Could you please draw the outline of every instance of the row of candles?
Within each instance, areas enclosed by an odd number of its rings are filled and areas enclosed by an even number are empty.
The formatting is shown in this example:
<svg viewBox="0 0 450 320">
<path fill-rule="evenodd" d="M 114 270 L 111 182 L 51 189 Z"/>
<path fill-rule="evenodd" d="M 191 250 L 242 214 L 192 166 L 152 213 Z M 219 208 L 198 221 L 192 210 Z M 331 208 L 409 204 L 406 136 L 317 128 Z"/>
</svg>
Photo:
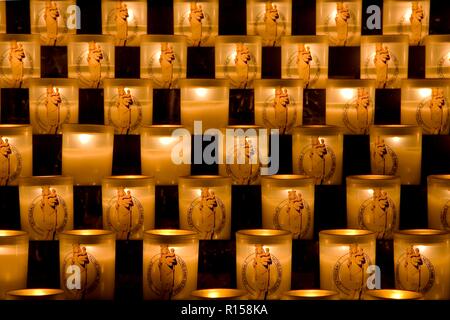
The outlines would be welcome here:
<svg viewBox="0 0 450 320">
<path fill-rule="evenodd" d="M 408 78 L 408 37 L 404 35 L 386 35 L 384 36 L 362 36 L 360 54 L 360 78 L 375 80 L 377 88 L 400 88 L 401 80 Z M 98 88 L 104 86 L 104 80 L 115 77 L 115 55 L 114 38 L 109 36 L 83 35 L 72 35 L 67 45 L 68 78 L 77 79 L 80 88 Z M 186 78 L 187 52 L 186 36 L 144 35 L 140 41 L 140 77 L 152 80 L 153 88 L 173 88 L 178 86 L 178 80 Z M 281 75 L 283 79 L 296 79 L 301 81 L 301 86 L 307 88 L 318 88 L 323 87 L 328 76 L 329 44 L 326 36 L 287 36 L 281 38 Z M 261 79 L 262 62 L 262 38 L 258 36 L 218 36 L 215 43 L 215 78 L 229 80 L 231 88 L 247 89 L 252 88 L 254 80 Z M 7 51 L 8 59 L 3 59 L 2 66 L 5 70 L 0 78 L 2 87 L 11 88 L 19 88 L 27 85 L 27 80 L 40 77 L 40 54 L 39 35 L 0 35 L 0 47 Z M 450 36 L 426 36 L 426 78 L 450 78 Z"/>
<path fill-rule="evenodd" d="M 368 134 L 370 125 L 374 124 L 375 112 L 375 83 L 371 80 L 328 80 L 326 86 L 326 99 L 325 124 L 342 127 L 344 134 Z M 114 127 L 115 134 L 139 134 L 141 127 L 153 123 L 153 97 L 151 83 L 147 80 L 114 79 L 104 81 L 104 123 Z M 75 80 L 59 79 L 35 79 L 30 82 L 30 120 L 34 134 L 54 134 L 61 133 L 62 124 L 78 122 L 78 88 Z M 450 125 L 449 107 L 447 102 L 450 86 L 449 81 L 435 80 L 403 80 L 401 94 L 401 124 L 421 126 L 424 134 L 448 134 Z M 298 80 L 265 80 L 254 81 L 254 124 L 267 128 L 280 130 L 280 134 L 291 134 L 294 127 L 303 124 L 303 90 Z M 180 87 L 180 123 L 185 126 L 192 132 L 194 128 L 194 121 L 202 121 L 202 129 L 221 128 L 229 124 L 230 109 L 229 104 L 230 98 L 229 81 L 216 79 L 183 79 L 178 82 Z M 384 112 L 380 106 L 377 112 Z"/>
<path fill-rule="evenodd" d="M 196 292 L 197 286 L 199 243 L 198 233 L 186 230 L 158 229 L 144 232 L 142 286 L 144 299 L 156 300 L 189 299 L 203 294 Z M 292 235 L 289 231 L 269 229 L 240 230 L 236 234 L 236 266 L 237 286 L 247 298 L 256 300 L 279 299 L 286 294 L 292 297 L 302 295 L 291 291 Z M 60 269 L 60 284 L 66 299 L 113 299 L 115 282 L 115 232 L 103 230 L 73 230 L 59 233 Z M 430 229 L 413 229 L 394 233 L 394 263 L 396 288 L 401 290 L 400 297 L 412 297 L 428 299 L 450 299 L 450 232 Z M 382 276 L 376 266 L 376 233 L 366 230 L 338 229 L 321 231 L 319 235 L 320 267 L 320 289 L 334 292 L 334 298 L 354 300 L 365 299 L 367 290 L 375 288 L 377 276 Z M 28 234 L 22 231 L 0 230 L 0 298 L 4 299 L 11 290 L 21 290 L 26 287 L 28 256 Z M 205 297 L 220 298 L 220 292 L 213 290 Z M 224 291 L 221 298 L 233 298 L 223 295 L 230 292 Z M 395 298 L 399 293 L 394 291 L 391 295 Z M 12 296 L 21 295 L 13 291 Z M 325 293 L 319 291 L 318 298 Z"/>
</svg>

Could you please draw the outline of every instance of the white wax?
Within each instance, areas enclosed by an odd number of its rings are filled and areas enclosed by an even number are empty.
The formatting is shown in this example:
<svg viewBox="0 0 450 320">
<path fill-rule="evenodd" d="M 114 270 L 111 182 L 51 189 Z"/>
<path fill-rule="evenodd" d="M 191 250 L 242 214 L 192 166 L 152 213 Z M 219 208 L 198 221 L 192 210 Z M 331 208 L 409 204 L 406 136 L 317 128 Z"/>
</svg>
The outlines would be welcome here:
<svg viewBox="0 0 450 320">
<path fill-rule="evenodd" d="M 13 290 L 26 288 L 27 282 L 28 258 L 28 244 L 20 244 L 16 245 L 0 245 L 0 300 L 6 298 L 6 292 Z"/>
</svg>

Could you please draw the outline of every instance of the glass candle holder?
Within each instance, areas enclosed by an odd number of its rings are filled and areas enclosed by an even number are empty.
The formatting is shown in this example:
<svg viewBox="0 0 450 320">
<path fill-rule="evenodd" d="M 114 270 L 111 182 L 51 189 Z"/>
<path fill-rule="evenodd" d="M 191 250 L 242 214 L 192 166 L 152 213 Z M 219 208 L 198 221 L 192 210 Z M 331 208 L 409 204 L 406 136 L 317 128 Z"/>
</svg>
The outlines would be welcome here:
<svg viewBox="0 0 450 320">
<path fill-rule="evenodd" d="M 183 126 L 173 125 L 155 125 L 153 126 L 146 126 L 141 129 L 141 160 L 142 174 L 154 177 L 157 185 L 177 185 L 178 177 L 185 176 L 190 174 L 191 144 L 191 137 L 189 133 Z"/>
<path fill-rule="evenodd" d="M 68 79 L 29 79 L 30 115 L 30 122 L 33 128 L 33 134 L 60 134 L 62 125 L 68 123 L 78 123 L 78 85 L 76 80 Z"/>
<path fill-rule="evenodd" d="M 220 288 L 213 289 L 208 289 L 196 290 L 191 293 L 191 295 L 194 299 L 203 300 L 247 300 L 247 291 L 243 290 L 236 289 Z"/>
<path fill-rule="evenodd" d="M 32 176 L 32 127 L 28 125 L 14 125 L 4 124 L 0 126 L 0 186 L 17 185 L 17 178 L 23 176 Z"/>
<path fill-rule="evenodd" d="M 169 89 L 178 87 L 178 80 L 186 78 L 187 58 L 187 39 L 185 36 L 163 35 L 145 35 L 140 37 L 140 74 L 141 78 L 151 79 L 154 88 L 165 88 Z"/>
<path fill-rule="evenodd" d="M 400 193 L 401 183 L 399 177 L 378 175 L 356 175 L 346 177 L 347 187 L 347 228 L 362 229 L 373 231 L 377 234 L 377 239 L 392 239 L 393 233 L 398 230 L 400 217 Z"/>
<path fill-rule="evenodd" d="M 198 233 L 200 240 L 226 240 L 230 239 L 231 227 L 231 178 L 218 176 L 190 176 L 186 177 L 180 177 L 178 187 L 179 193 L 179 206 L 180 228 L 191 230 Z"/>
<path fill-rule="evenodd" d="M 425 36 L 428 35 L 430 8 L 430 1 L 391 0 L 383 2 L 383 34 L 389 35 L 394 34 L 407 34 L 409 37 L 409 44 L 413 46 L 422 45 Z"/>
<path fill-rule="evenodd" d="M 450 233 L 442 230 L 426 229 L 414 229 L 410 230 L 403 230 L 394 234 L 394 261 L 396 288 L 399 289 L 420 292 L 425 300 L 448 300 L 450 297 L 450 270 L 449 266 L 450 260 Z"/>
<path fill-rule="evenodd" d="M 338 295 L 338 293 L 334 291 L 329 290 L 313 289 L 305 289 L 303 290 L 291 290 L 284 293 L 283 294 L 282 300 L 336 300 Z"/>
<path fill-rule="evenodd" d="M 73 176 L 75 185 L 100 185 L 103 177 L 111 175 L 112 167 L 114 132 L 114 127 L 97 125 L 71 125 L 65 124 L 62 129 L 63 138 L 62 147 L 62 174 L 68 176 Z"/>
<path fill-rule="evenodd" d="M 450 175 L 431 175 L 427 177 L 428 191 L 428 195 L 427 199 L 428 205 L 428 228 L 439 229 L 450 231 Z"/>
<path fill-rule="evenodd" d="M 228 125 L 229 101 L 229 81 L 225 80 L 201 79 L 184 79 L 179 81 L 181 96 L 181 104 L 180 108 L 181 118 L 181 124 L 194 133 L 194 121 L 201 121 L 200 133 L 211 128 L 222 128 Z"/>
<path fill-rule="evenodd" d="M 4 2 L 0 3 L 0 33 L 6 33 L 6 4 L 7 3 Z"/>
<path fill-rule="evenodd" d="M 449 134 L 450 121 L 448 100 L 450 96 L 450 81 L 436 80 L 410 80 L 402 82 L 401 99 L 401 123 L 407 125 L 416 125 L 421 126 L 424 134 Z"/>
<path fill-rule="evenodd" d="M 296 79 L 301 80 L 304 88 L 317 88 L 325 85 L 325 81 L 328 77 L 328 38 L 325 36 L 292 36 L 288 37 L 282 37 L 281 43 L 282 47 L 281 58 L 282 70 L 282 79 Z"/>
<path fill-rule="evenodd" d="M 114 127 L 115 134 L 139 134 L 141 126 L 152 124 L 153 101 L 151 82 L 147 80 L 121 79 L 104 79 L 104 117 L 105 125 Z"/>
<path fill-rule="evenodd" d="M 147 34 L 147 1 L 143 0 L 132 0 L 124 1 L 102 0 L 101 6 L 102 10 L 102 33 L 114 37 L 116 46 L 139 46 L 140 36 Z"/>
<path fill-rule="evenodd" d="M 387 175 L 395 175 L 400 176 L 402 184 L 420 184 L 421 174 L 422 138 L 422 132 L 421 128 L 416 126 L 396 125 L 385 125 L 383 126 L 372 126 L 370 129 L 370 142 L 371 168 L 372 174 Z"/>
<path fill-rule="evenodd" d="M 320 0 L 316 2 L 316 35 L 324 35 L 328 37 L 330 46 L 354 46 L 359 45 L 361 31 L 361 14 L 362 2 L 361 0 L 353 1 L 347 1 L 343 2 L 334 0 Z"/>
<path fill-rule="evenodd" d="M 198 236 L 196 232 L 184 230 L 161 229 L 148 231 L 144 232 L 143 267 L 143 295 L 145 300 L 178 300 L 189 299 L 192 291 L 196 290 L 197 286 L 199 243 Z"/>
<path fill-rule="evenodd" d="M 343 128 L 345 134 L 368 134 L 370 126 L 374 123 L 375 103 L 375 83 L 371 80 L 328 80 L 326 96 L 326 124 L 338 126 Z"/>
<path fill-rule="evenodd" d="M 261 42 L 262 38 L 258 36 L 220 36 L 216 38 L 215 55 L 215 77 L 228 79 L 230 82 L 230 88 L 247 89 L 253 88 L 253 80 L 257 79 L 261 79 L 261 54 L 262 56 Z"/>
<path fill-rule="evenodd" d="M 279 46 L 281 41 L 281 37 L 291 35 L 292 13 L 292 1 L 290 0 L 269 1 L 263 0 L 247 0 L 247 35 L 256 35 L 262 37 L 262 46 Z"/>
<path fill-rule="evenodd" d="M 195 1 L 173 0 L 174 28 L 174 35 L 183 35 L 187 37 L 188 46 L 198 47 L 199 46 L 213 46 L 218 33 L 218 28 L 219 6 L 218 0 L 213 0 Z"/>
<path fill-rule="evenodd" d="M 279 134 L 290 134 L 293 128 L 302 124 L 303 110 L 303 97 L 302 82 L 295 80 L 254 80 L 255 118 L 255 124 L 272 129 L 279 129 Z"/>
<path fill-rule="evenodd" d="M 371 265 L 375 265 L 376 233 L 367 230 L 345 229 L 339 229 L 337 230 L 325 230 L 319 232 L 320 270 L 320 288 L 335 291 L 339 293 L 339 298 L 343 300 L 359 300 L 363 299 L 367 288 L 366 285 L 369 274 L 366 269 Z"/>
<path fill-rule="evenodd" d="M 154 229 L 155 221 L 155 182 L 152 177 L 144 176 L 139 176 L 127 175 L 125 176 L 115 176 L 107 177 L 102 180 L 102 188 L 103 228 L 108 230 L 115 231 L 117 240 L 142 240 L 144 230 Z"/>
<path fill-rule="evenodd" d="M 31 240 L 56 240 L 60 232 L 73 229 L 73 178 L 61 176 L 37 176 L 33 177 L 19 178 L 19 189 L 20 209 L 21 229 L 27 232 Z"/>
<path fill-rule="evenodd" d="M 6 295 L 8 291 L 25 288 L 27 284 L 28 256 L 29 239 L 27 233 L 23 231 L 7 230 L 0 230 L 0 300 L 8 298 Z"/>
<path fill-rule="evenodd" d="M 7 296 L 8 300 L 64 300 L 64 291 L 60 289 L 35 288 L 33 289 L 23 289 L 8 291 Z"/>
<path fill-rule="evenodd" d="M 320 185 L 341 184 L 342 175 L 343 149 L 343 137 L 341 129 L 335 126 L 314 125 L 295 128 L 293 132 L 292 153 L 293 173 L 313 177 L 316 185 Z"/>
<path fill-rule="evenodd" d="M 378 290 L 367 290 L 365 300 L 420 300 L 423 298 L 421 293 L 410 291 L 405 290 L 385 289 L 380 289 Z"/>
<path fill-rule="evenodd" d="M 0 86 L 3 88 L 20 88 L 24 86 L 24 81 L 33 78 L 40 78 L 40 64 L 41 60 L 40 55 L 40 44 L 39 35 L 9 34 L 4 34 L 0 36 L 0 48 L 1 52 L 5 52 L 0 60 L 0 66 L 3 70 L 0 74 Z"/>
<path fill-rule="evenodd" d="M 249 125 L 238 125 L 234 126 L 227 126 L 222 132 L 225 138 L 222 144 L 222 154 L 219 155 L 219 175 L 231 177 L 234 185 L 256 185 L 260 183 L 261 171 L 266 164 L 268 153 L 268 136 L 267 131 L 263 131 L 262 127 Z"/>
<path fill-rule="evenodd" d="M 236 237 L 237 287 L 248 292 L 249 299 L 254 300 L 269 300 L 280 299 L 283 292 L 290 290 L 291 278 L 292 235 L 288 231 L 268 229 L 253 229 L 249 230 L 241 230 L 236 233 Z"/>
<path fill-rule="evenodd" d="M 361 69 L 361 79 L 375 79 L 375 84 L 377 88 L 399 88 L 401 84 L 401 80 L 408 77 L 408 35 L 389 35 L 387 36 L 361 36 L 361 43 L 360 59 Z"/>
<path fill-rule="evenodd" d="M 68 36 L 68 43 L 67 47 L 68 55 L 68 74 L 69 78 L 77 79 L 80 88 L 99 88 L 103 86 L 103 79 L 108 78 L 114 78 L 115 74 L 114 67 L 114 55 L 115 51 L 114 44 L 114 37 L 110 36 L 83 35 Z"/>
<path fill-rule="evenodd" d="M 76 5 L 76 0 L 57 0 L 51 1 L 32 0 L 30 3 L 30 11 L 31 33 L 40 35 L 41 44 L 46 46 L 67 45 L 67 34 L 76 34 L 76 24 L 72 28 L 67 27 L 75 23 L 69 20 L 76 20 L 71 16 L 72 6 Z"/>
<path fill-rule="evenodd" d="M 115 232 L 104 230 L 73 230 L 71 231 L 66 231 L 60 234 L 60 278 L 61 288 L 65 293 L 65 298 L 71 300 L 111 300 L 114 298 L 115 276 Z"/>
<path fill-rule="evenodd" d="M 275 175 L 271 176 L 262 176 L 261 181 L 262 205 L 262 214 L 263 228 L 271 229 L 286 230 L 291 232 L 293 239 L 312 239 L 314 227 L 314 195 L 315 187 L 313 178 L 299 175 Z"/>
<path fill-rule="evenodd" d="M 450 35 L 432 35 L 425 38 L 426 55 L 425 59 L 425 74 L 426 78 L 450 78 Z"/>
</svg>

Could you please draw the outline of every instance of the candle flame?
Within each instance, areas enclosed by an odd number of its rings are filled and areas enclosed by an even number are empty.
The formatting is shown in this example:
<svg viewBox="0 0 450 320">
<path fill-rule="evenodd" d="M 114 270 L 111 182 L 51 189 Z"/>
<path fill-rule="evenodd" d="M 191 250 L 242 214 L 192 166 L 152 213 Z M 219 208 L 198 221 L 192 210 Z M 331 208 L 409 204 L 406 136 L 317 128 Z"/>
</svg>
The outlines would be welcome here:
<svg viewBox="0 0 450 320">
<path fill-rule="evenodd" d="M 426 98 L 430 96 L 431 96 L 432 90 L 431 88 L 423 88 L 419 89 L 419 94 L 421 97 L 422 98 Z"/>
<path fill-rule="evenodd" d="M 342 97 L 346 99 L 347 100 L 349 100 L 353 98 L 354 94 L 354 90 L 349 88 L 345 88 L 347 89 L 342 89 L 340 90 L 341 92 Z"/>
<path fill-rule="evenodd" d="M 91 136 L 88 134 L 80 134 L 78 138 L 79 138 L 79 142 L 83 145 L 85 145 L 89 143 L 91 139 Z"/>
<path fill-rule="evenodd" d="M 402 140 L 401 139 L 400 137 L 394 137 L 392 138 L 393 142 L 398 143 Z"/>
<path fill-rule="evenodd" d="M 412 14 L 412 9 L 410 8 L 406 10 L 403 17 L 404 21 L 409 21 Z"/>
<path fill-rule="evenodd" d="M 169 145 L 175 140 L 171 137 L 160 137 L 159 140 L 162 145 Z"/>
<path fill-rule="evenodd" d="M 204 98 L 207 94 L 207 89 L 205 88 L 196 88 L 195 91 L 197 96 L 201 98 Z"/>
</svg>

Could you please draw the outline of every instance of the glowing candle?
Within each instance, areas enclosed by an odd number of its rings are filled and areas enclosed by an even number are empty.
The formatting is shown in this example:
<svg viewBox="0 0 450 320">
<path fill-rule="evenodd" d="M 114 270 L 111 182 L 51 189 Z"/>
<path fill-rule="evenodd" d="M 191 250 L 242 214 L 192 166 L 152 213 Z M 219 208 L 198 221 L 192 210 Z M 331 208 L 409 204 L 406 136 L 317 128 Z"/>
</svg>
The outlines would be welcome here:
<svg viewBox="0 0 450 320">
<path fill-rule="evenodd" d="M 394 260 L 396 289 L 415 291 L 421 293 L 425 300 L 448 300 L 450 296 L 450 233 L 442 230 L 426 229 L 414 229 L 400 231 L 394 234 Z"/>
<path fill-rule="evenodd" d="M 75 185 L 100 185 L 103 177 L 111 175 L 112 169 L 113 144 L 114 136 L 114 130 L 111 126 L 91 125 L 69 125 L 65 124 L 62 130 L 63 135 L 62 152 L 62 174 L 68 176 L 73 176 Z"/>
<path fill-rule="evenodd" d="M 199 245 L 197 233 L 192 231 L 163 229 L 164 230 L 153 230 L 144 232 L 143 265 L 143 281 L 144 299 L 149 300 L 171 300 L 190 299 L 190 295 L 192 291 L 196 290 L 197 285 L 198 255 Z"/>
<path fill-rule="evenodd" d="M 450 231 L 450 175 L 432 175 L 427 177 L 428 185 L 428 228 L 439 229 Z"/>
<path fill-rule="evenodd" d="M 279 299 L 283 292 L 290 290 L 291 280 L 292 235 L 288 231 L 268 229 L 255 229 L 251 230 L 241 230 L 236 233 L 236 261 L 237 287 L 248 292 L 249 299 L 256 300 L 269 300 Z"/>
<path fill-rule="evenodd" d="M 9 291 L 7 294 L 9 300 L 64 300 L 64 291 L 60 289 L 35 288 L 33 289 L 22 289 Z"/>
<path fill-rule="evenodd" d="M 213 289 L 208 289 L 196 290 L 191 293 L 191 295 L 194 299 L 203 300 L 247 300 L 247 291 L 243 290 L 236 289 L 220 288 Z"/>
<path fill-rule="evenodd" d="M 201 121 L 203 130 L 214 128 L 220 129 L 228 125 L 229 99 L 229 83 L 227 80 L 193 79 L 184 79 L 179 81 L 181 92 L 181 124 L 185 126 L 193 133 L 194 121 Z"/>
<path fill-rule="evenodd" d="M 320 270 L 320 288 L 335 291 L 339 293 L 339 298 L 347 300 L 359 300 L 363 299 L 367 286 L 366 286 L 368 277 L 367 268 L 371 265 L 375 265 L 375 257 L 376 233 L 366 230 L 344 229 L 338 230 L 325 230 L 319 232 Z"/>
<path fill-rule="evenodd" d="M 377 233 L 377 239 L 392 239 L 393 233 L 398 230 L 400 217 L 400 178 L 393 176 L 370 175 L 347 176 L 347 228 L 370 230 Z"/>
<path fill-rule="evenodd" d="M 338 293 L 334 291 L 317 289 L 305 289 L 303 290 L 292 290 L 284 292 L 281 300 L 336 300 L 338 295 Z"/>
<path fill-rule="evenodd" d="M 425 37 L 425 46 L 426 50 L 425 57 L 425 74 L 426 78 L 450 78 L 450 35 L 433 35 Z"/>
<path fill-rule="evenodd" d="M 4 230 L 0 230 L 0 300 L 6 298 L 6 293 L 11 290 L 25 288 L 27 284 L 28 256 L 29 239 L 27 233 L 22 231 Z"/>
<path fill-rule="evenodd" d="M 312 239 L 314 227 L 314 179 L 299 175 L 274 175 L 272 176 L 262 176 L 261 181 L 263 228 L 286 230 L 291 232 L 293 239 Z"/>
<path fill-rule="evenodd" d="M 141 158 L 142 174 L 155 177 L 157 185 L 172 185 L 177 183 L 179 176 L 185 176 L 190 174 L 190 165 L 185 162 L 177 163 L 173 160 L 190 160 L 191 154 L 191 137 L 184 127 L 175 125 L 155 125 L 153 126 L 143 127 L 141 131 Z M 185 129 L 178 137 L 171 134 L 178 129 Z"/>
<path fill-rule="evenodd" d="M 60 176 L 34 176 L 36 177 L 19 178 L 19 185 L 20 212 L 21 222 L 21 229 L 28 232 L 31 240 L 56 240 L 60 232 L 73 229 L 73 178 Z"/>
<path fill-rule="evenodd" d="M 111 231 L 101 230 L 74 230 L 70 231 L 66 231 L 60 234 L 60 281 L 61 287 L 65 292 L 66 299 L 75 300 L 112 300 L 114 297 L 115 275 L 115 233 Z"/>
<path fill-rule="evenodd" d="M 338 126 L 344 128 L 344 134 L 369 134 L 369 126 L 373 124 L 374 120 L 375 102 L 375 91 L 374 82 L 369 80 L 329 80 L 327 85 L 326 100 L 326 124 Z"/>
<path fill-rule="evenodd" d="M 381 289 L 377 290 L 367 290 L 365 300 L 420 300 L 423 298 L 421 294 L 417 292 L 404 290 L 386 289 Z"/>
<path fill-rule="evenodd" d="M 421 170 L 422 140 L 422 131 L 420 127 L 403 125 L 382 125 L 378 126 L 372 126 L 370 130 L 370 142 L 371 168 L 372 174 L 387 175 L 395 175 L 400 176 L 402 184 L 420 184 Z"/>
<path fill-rule="evenodd" d="M 320 185 L 340 184 L 342 175 L 342 163 L 343 141 L 343 136 L 340 128 L 335 126 L 315 125 L 305 126 L 295 128 L 293 132 L 292 152 L 293 172 L 296 174 L 306 175 L 314 178 L 315 184 Z"/>
</svg>

